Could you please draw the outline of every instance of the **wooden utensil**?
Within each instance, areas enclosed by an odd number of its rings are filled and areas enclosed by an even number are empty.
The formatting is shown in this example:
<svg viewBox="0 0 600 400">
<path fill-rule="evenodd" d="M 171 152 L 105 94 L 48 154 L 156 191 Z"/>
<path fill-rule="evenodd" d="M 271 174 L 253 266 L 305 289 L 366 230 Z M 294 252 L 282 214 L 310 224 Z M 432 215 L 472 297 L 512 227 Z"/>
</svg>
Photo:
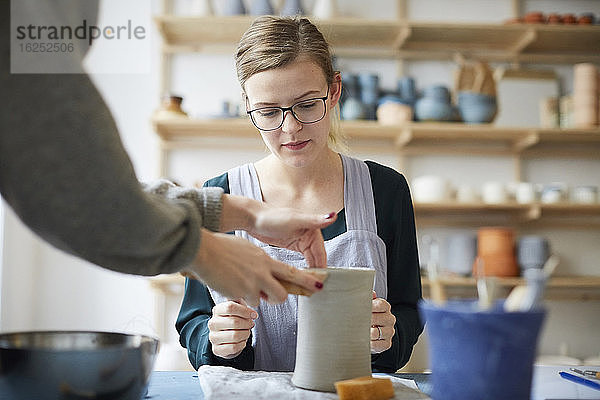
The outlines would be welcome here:
<svg viewBox="0 0 600 400">
<path fill-rule="evenodd" d="M 288 281 L 281 280 L 279 281 L 289 294 L 298 295 L 310 296 L 314 293 L 307 289 L 296 284 Z M 328 274 L 326 271 L 319 268 L 312 268 L 304 270 L 313 275 L 323 282 L 325 282 L 327 278 Z"/>
</svg>

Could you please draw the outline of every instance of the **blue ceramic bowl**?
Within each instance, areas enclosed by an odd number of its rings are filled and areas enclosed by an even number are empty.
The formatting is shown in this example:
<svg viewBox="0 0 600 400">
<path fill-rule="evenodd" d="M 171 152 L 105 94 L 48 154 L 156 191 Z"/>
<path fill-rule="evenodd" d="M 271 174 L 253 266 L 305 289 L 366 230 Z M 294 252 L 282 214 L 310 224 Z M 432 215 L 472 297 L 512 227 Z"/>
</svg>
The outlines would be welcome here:
<svg viewBox="0 0 600 400">
<path fill-rule="evenodd" d="M 445 102 L 450 102 L 450 92 L 448 88 L 444 86 L 440 85 L 435 85 L 427 87 L 423 91 L 423 97 L 430 98 Z"/>
<path fill-rule="evenodd" d="M 414 108 L 416 119 L 420 121 L 452 121 L 453 117 L 453 111 L 450 103 L 437 99 L 429 97 L 423 97 L 416 101 Z"/>
<path fill-rule="evenodd" d="M 483 94 L 470 92 L 459 92 L 458 97 L 458 107 L 462 120 L 466 123 L 489 123 L 493 121 L 497 112 L 496 97 Z"/>
</svg>

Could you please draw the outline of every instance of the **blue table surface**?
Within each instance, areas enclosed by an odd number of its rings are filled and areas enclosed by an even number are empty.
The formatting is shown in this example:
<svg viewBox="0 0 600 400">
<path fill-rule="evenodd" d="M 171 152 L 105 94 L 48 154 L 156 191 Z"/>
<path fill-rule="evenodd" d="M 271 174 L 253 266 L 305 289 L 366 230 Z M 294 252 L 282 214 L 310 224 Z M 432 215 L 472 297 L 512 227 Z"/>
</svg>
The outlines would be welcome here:
<svg viewBox="0 0 600 400">
<path fill-rule="evenodd" d="M 145 399 L 160 400 L 202 400 L 203 396 L 197 373 L 194 371 L 154 371 L 151 376 L 148 391 Z M 430 393 L 431 387 L 428 374 L 393 374 L 400 378 L 415 380 L 420 390 L 426 393 Z"/>
</svg>

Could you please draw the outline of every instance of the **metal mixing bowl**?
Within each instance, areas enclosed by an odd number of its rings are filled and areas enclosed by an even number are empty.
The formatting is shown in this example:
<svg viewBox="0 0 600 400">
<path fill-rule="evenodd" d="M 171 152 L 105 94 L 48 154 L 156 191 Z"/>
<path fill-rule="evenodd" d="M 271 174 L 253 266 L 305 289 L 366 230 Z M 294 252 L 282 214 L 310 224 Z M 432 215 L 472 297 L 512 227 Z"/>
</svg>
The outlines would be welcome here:
<svg viewBox="0 0 600 400">
<path fill-rule="evenodd" d="M 21 332 L 0 334 L 0 399 L 125 399 L 140 400 L 145 395 L 149 378 L 159 346 L 158 340 L 147 336 L 104 332 L 66 331 L 43 331 L 39 332 Z"/>
</svg>

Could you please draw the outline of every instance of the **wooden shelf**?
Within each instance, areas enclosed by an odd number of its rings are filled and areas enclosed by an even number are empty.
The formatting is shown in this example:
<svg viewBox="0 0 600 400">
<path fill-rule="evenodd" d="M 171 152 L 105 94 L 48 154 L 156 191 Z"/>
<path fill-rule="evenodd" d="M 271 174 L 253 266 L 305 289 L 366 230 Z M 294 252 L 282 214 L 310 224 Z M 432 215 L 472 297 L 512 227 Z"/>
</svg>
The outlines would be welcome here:
<svg viewBox="0 0 600 400">
<path fill-rule="evenodd" d="M 458 53 L 468 57 L 482 58 L 491 61 L 512 61 L 546 63 L 600 62 L 600 26 L 524 24 L 466 24 L 364 19 L 344 17 L 330 20 L 314 20 L 331 45 L 335 53 L 342 56 L 377 57 L 388 57 L 408 59 L 452 59 Z M 185 17 L 169 15 L 161 15 L 154 18 L 164 40 L 164 50 L 168 52 L 184 52 L 232 50 L 254 17 L 242 16 Z"/>
<path fill-rule="evenodd" d="M 351 145 L 366 141 L 384 141 L 383 146 L 390 148 L 391 143 L 400 153 L 408 155 L 429 154 L 455 154 L 518 155 L 525 156 L 546 157 L 573 156 L 600 159 L 600 128 L 590 129 L 569 129 L 505 128 L 487 124 L 472 125 L 456 123 L 410 123 L 405 125 L 385 126 L 373 121 L 342 121 L 342 128 L 350 140 Z M 260 143 L 259 135 L 248 119 L 239 118 L 198 120 L 182 118 L 181 119 L 153 120 L 155 130 L 162 140 L 176 147 L 178 143 L 182 146 L 192 145 L 194 140 L 210 138 L 254 138 Z"/>
<path fill-rule="evenodd" d="M 548 283 L 546 289 L 546 298 L 554 300 L 600 300 L 600 276 L 564 276 L 560 277 L 553 277 Z M 476 297 L 476 283 L 474 278 L 468 277 L 447 277 L 442 280 L 448 296 L 452 298 L 469 298 Z M 151 286 L 162 294 L 177 295 L 183 295 L 184 279 L 180 274 L 172 274 L 170 275 L 162 275 L 150 278 Z M 499 293 L 501 297 L 505 297 L 514 286 L 525 284 L 524 278 L 514 278 L 498 278 Z M 427 278 L 423 276 L 422 283 L 424 297 L 428 297 L 429 293 L 429 282 Z"/>
<path fill-rule="evenodd" d="M 595 301 L 600 300 L 600 276 L 558 276 L 550 279 L 546 287 L 545 294 L 545 299 L 552 300 Z M 442 279 L 446 293 L 449 298 L 473 298 L 477 296 L 476 283 L 475 279 L 471 277 L 446 277 Z M 499 287 L 499 297 L 505 297 L 509 294 L 511 289 L 516 286 L 525 284 L 524 278 L 497 278 L 497 282 Z M 423 292 L 424 297 L 429 297 L 429 282 L 427 278 L 423 276 L 422 280 Z"/>
<path fill-rule="evenodd" d="M 461 226 L 478 227 L 491 225 L 514 226 L 518 227 L 524 225 L 531 227 L 557 226 L 578 228 L 595 229 L 600 229 L 600 204 L 581 204 L 571 203 L 543 204 L 539 203 L 525 204 L 514 203 L 498 204 L 444 202 L 446 203 L 414 203 L 415 217 L 420 226 Z"/>
</svg>

